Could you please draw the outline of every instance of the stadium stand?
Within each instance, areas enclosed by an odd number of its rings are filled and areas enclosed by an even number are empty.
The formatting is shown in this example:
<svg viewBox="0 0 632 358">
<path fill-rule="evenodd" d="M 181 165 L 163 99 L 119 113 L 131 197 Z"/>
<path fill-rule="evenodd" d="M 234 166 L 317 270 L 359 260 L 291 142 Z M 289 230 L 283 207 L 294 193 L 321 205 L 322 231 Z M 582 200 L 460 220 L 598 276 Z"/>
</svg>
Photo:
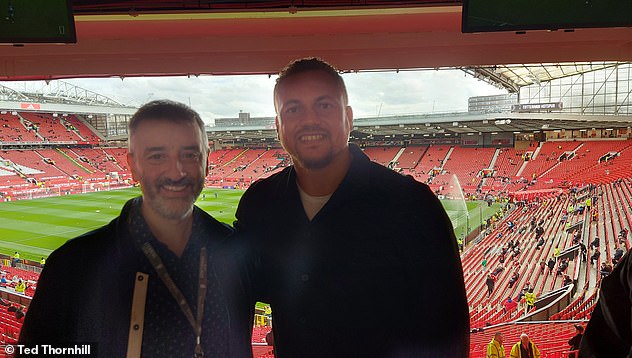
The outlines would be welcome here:
<svg viewBox="0 0 632 358">
<path fill-rule="evenodd" d="M 118 165 L 118 161 L 113 160 L 114 158 L 105 153 L 103 149 L 91 148 L 75 148 L 71 149 L 62 149 L 65 153 L 83 166 L 85 166 L 84 163 L 89 165 L 94 174 L 98 176 L 102 176 L 109 173 L 116 172 L 121 172 L 125 170 L 122 167 Z"/>
<path fill-rule="evenodd" d="M 368 147 L 364 149 L 365 154 L 372 160 L 376 162 L 385 166 L 394 166 L 390 163 L 395 160 L 397 154 L 400 152 L 401 148 L 399 147 Z"/>
<path fill-rule="evenodd" d="M 82 121 L 74 115 L 68 115 L 67 117 L 63 117 L 63 123 L 66 128 L 77 133 L 80 138 L 84 141 L 86 141 L 92 144 L 98 144 L 103 142 L 97 131 L 90 129 L 86 123 Z"/>
<path fill-rule="evenodd" d="M 116 165 L 117 168 L 124 173 L 128 173 L 129 175 L 129 170 L 127 160 L 127 148 L 103 148 L 102 151 L 108 156 L 109 156 Z"/>
<path fill-rule="evenodd" d="M 434 181 L 447 185 L 450 183 L 452 175 L 456 175 L 464 192 L 470 194 L 475 192 L 481 182 L 482 178 L 481 171 L 490 167 L 491 161 L 496 149 L 492 148 L 468 148 L 459 146 L 455 146 L 444 164 L 443 169 L 444 174 L 437 175 Z"/>
<path fill-rule="evenodd" d="M 0 128 L 0 141 L 5 142 L 38 142 L 43 141 L 41 137 L 37 136 L 31 128 L 27 128 L 27 126 L 22 118 L 11 114 L 0 114 L 0 121 L 2 124 L 2 128 Z"/>
<path fill-rule="evenodd" d="M 43 141 L 50 142 L 71 142 L 84 141 L 76 132 L 72 131 L 61 123 L 61 120 L 49 114 L 34 113 L 28 112 L 20 112 L 19 115 L 27 126 L 32 128 Z"/>
<path fill-rule="evenodd" d="M 412 173 L 414 169 L 419 163 L 421 159 L 428 147 L 426 146 L 407 146 L 401 153 L 394 166 L 395 169 L 402 169 L 406 174 Z"/>
<path fill-rule="evenodd" d="M 419 181 L 424 182 L 428 182 L 429 178 L 435 175 L 434 171 L 440 172 L 440 170 L 443 166 L 443 162 L 449 152 L 450 146 L 444 145 L 431 145 L 426 151 L 414 169 L 414 177 Z"/>
</svg>

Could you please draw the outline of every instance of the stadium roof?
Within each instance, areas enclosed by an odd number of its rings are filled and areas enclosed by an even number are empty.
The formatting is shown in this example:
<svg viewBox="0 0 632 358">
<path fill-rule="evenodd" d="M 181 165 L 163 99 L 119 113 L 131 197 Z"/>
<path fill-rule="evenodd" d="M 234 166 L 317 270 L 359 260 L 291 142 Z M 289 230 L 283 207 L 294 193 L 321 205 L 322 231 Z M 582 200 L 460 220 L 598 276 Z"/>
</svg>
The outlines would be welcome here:
<svg viewBox="0 0 632 358">
<path fill-rule="evenodd" d="M 616 66 L 619 62 L 608 61 L 603 62 L 581 62 L 559 63 L 526 64 L 506 65 L 465 67 L 461 69 L 474 77 L 506 89 L 511 92 L 518 92 L 520 87 L 534 84 L 538 84 L 555 79 L 571 76 L 605 68 Z"/>
<path fill-rule="evenodd" d="M 125 107 L 124 105 L 108 97 L 72 84 L 62 81 L 49 81 L 44 85 L 40 82 L 32 82 L 24 81 L 20 82 L 0 83 L 0 100 L 7 101 L 32 102 L 38 103 L 75 104 L 111 107 Z"/>
<path fill-rule="evenodd" d="M 522 34 L 512 32 L 461 34 L 461 4 L 453 1 L 306 1 L 84 1 L 74 0 L 74 4 L 78 43 L 70 45 L 48 45 L 0 46 L 0 80 L 23 80 L 80 77 L 120 77 L 150 75 L 248 74 L 275 73 L 292 59 L 308 56 L 320 56 L 345 71 L 394 70 L 453 67 L 481 69 L 500 64 L 629 61 L 632 57 L 632 28 L 576 29 L 572 31 L 528 31 Z M 514 88 L 521 82 L 502 75 L 508 82 L 507 88 Z"/>
</svg>

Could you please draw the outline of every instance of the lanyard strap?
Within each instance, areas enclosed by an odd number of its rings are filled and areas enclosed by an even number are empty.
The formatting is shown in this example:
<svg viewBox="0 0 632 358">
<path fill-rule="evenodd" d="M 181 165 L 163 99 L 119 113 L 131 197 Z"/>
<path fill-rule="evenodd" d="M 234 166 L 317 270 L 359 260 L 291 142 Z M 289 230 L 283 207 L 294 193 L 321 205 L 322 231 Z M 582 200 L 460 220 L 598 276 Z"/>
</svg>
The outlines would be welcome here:
<svg viewBox="0 0 632 358">
<path fill-rule="evenodd" d="M 196 319 L 194 318 L 190 307 L 181 291 L 178 288 L 171 278 L 159 256 L 149 242 L 145 242 L 141 247 L 141 249 L 163 282 L 179 305 L 183 313 L 188 320 L 196 336 L 196 345 L 194 353 L 194 357 L 203 357 L 204 354 L 201 345 L 202 322 L 204 313 L 204 307 L 207 290 L 207 262 L 206 247 L 202 247 L 200 251 L 199 277 L 198 284 L 197 311 Z"/>
</svg>

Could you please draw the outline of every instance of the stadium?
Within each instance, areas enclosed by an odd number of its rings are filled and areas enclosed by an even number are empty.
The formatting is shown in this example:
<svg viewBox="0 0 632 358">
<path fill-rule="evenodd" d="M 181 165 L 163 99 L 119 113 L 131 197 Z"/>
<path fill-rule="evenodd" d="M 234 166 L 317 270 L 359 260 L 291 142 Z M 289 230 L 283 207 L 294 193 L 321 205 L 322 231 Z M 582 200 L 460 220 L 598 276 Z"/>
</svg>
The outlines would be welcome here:
<svg viewBox="0 0 632 358">
<path fill-rule="evenodd" d="M 141 193 L 133 181 L 127 162 L 127 123 L 135 110 L 101 94 L 62 81 L 74 77 L 275 73 L 289 59 L 311 54 L 331 58 L 344 72 L 430 68 L 452 68 L 505 90 L 507 94 L 469 98 L 468 111 L 355 118 L 350 138 L 375 162 L 428 185 L 441 200 L 452 221 L 462 251 L 461 256 L 470 313 L 470 357 L 484 357 L 487 344 L 495 332 L 503 332 L 507 342 L 516 342 L 524 331 L 537 343 L 543 357 L 569 357 L 568 340 L 574 335 L 576 323 L 585 326 L 598 299 L 600 280 L 631 245 L 628 232 L 632 223 L 632 71 L 631 28 L 584 29 L 566 35 L 553 32 L 555 47 L 538 32 L 527 38 L 531 50 L 523 49 L 524 43 L 505 34 L 480 36 L 479 45 L 495 55 L 489 58 L 463 44 L 473 40 L 456 36 L 448 29 L 442 34 L 455 48 L 451 58 L 433 50 L 432 32 L 460 18 L 461 3 L 447 2 L 403 2 L 397 7 L 346 4 L 342 7 L 278 2 L 249 2 L 227 1 L 201 9 L 185 2 L 129 7 L 119 3 L 72 1 L 79 40 L 73 54 L 66 54 L 63 46 L 43 45 L 39 48 L 0 48 L 0 58 L 4 64 L 0 79 L 11 81 L 39 79 L 50 81 L 45 88 L 20 89 L 0 83 L 0 251 L 4 281 L 0 297 L 27 312 L 42 267 L 41 261 L 67 240 L 105 224 L 118 215 L 123 202 Z M 196 205 L 230 225 L 240 196 L 254 182 L 278 172 L 293 163 L 278 141 L 273 118 L 253 117 L 244 111 L 233 118 L 215 118 L 215 125 L 206 127 L 211 151 L 205 188 Z M 252 43 L 253 29 L 237 31 L 230 39 L 250 46 L 250 53 L 263 56 L 257 64 L 226 44 L 224 53 L 197 53 L 193 62 L 172 46 L 159 47 L 154 41 L 188 38 L 193 46 L 221 27 L 264 26 L 275 20 L 280 31 L 306 20 L 281 16 L 264 19 L 235 16 L 248 5 L 253 12 L 267 8 L 285 13 L 290 5 L 298 10 L 326 12 L 313 19 L 314 34 L 296 34 L 310 39 L 297 50 L 290 47 L 267 52 L 266 45 L 285 41 L 272 29 L 262 33 L 262 44 Z M 327 28 L 346 15 L 353 26 L 331 30 L 343 32 L 340 40 L 372 42 L 352 55 L 322 47 L 322 41 L 331 40 Z M 272 321 L 265 304 L 259 304 L 252 340 L 255 357 L 273 357 L 272 349 L 264 343 Z M 0 309 L 1 345 L 16 344 L 22 322 L 13 314 Z M 93 49 L 107 42 L 102 30 L 112 30 L 114 22 L 122 25 L 115 30 L 127 33 L 123 48 L 110 45 L 111 55 L 95 55 Z M 147 40 L 152 51 L 141 55 L 132 50 L 148 33 L 129 31 L 141 28 L 137 20 L 145 14 L 160 14 L 141 25 L 159 34 Z M 204 32 L 179 15 L 191 11 L 207 15 Z M 393 29 L 391 34 L 365 32 L 375 22 Z M 173 17 L 181 30 L 175 36 L 160 22 Z M 537 296 L 533 307 L 527 306 L 523 295 L 530 287 Z M 149 61 L 149 67 L 138 64 L 157 53 L 173 61 Z M 406 28 L 423 19 L 431 21 L 428 29 Z M 513 48 L 512 55 L 498 50 L 498 42 Z M 20 278 L 28 284 L 22 293 L 14 289 Z M 232 21 L 216 25 L 218 12 Z M 604 39 L 599 52 L 592 48 L 596 39 Z M 371 16 L 348 15 L 354 11 L 369 11 Z M 492 290 L 486 280 L 490 273 L 495 278 Z M 409 36 L 422 36 L 420 42 L 411 42 Z M 112 65 L 112 54 L 119 55 L 117 65 Z M 215 68 L 199 64 L 213 61 Z M 510 297 L 518 306 L 506 304 Z M 569 49 L 561 57 L 560 48 Z"/>
</svg>

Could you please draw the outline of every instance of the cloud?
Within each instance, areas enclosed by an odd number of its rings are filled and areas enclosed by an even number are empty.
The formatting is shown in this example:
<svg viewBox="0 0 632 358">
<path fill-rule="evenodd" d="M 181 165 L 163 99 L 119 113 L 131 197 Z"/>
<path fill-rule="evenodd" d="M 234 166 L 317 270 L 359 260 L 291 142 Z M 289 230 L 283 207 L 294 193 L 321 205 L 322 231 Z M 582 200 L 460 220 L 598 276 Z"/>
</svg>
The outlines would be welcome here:
<svg viewBox="0 0 632 358">
<path fill-rule="evenodd" d="M 214 118 L 229 117 L 236 117 L 240 110 L 250 112 L 252 116 L 273 116 L 274 110 L 272 104 L 271 95 L 274 81 L 265 76 L 201 76 L 199 77 L 146 77 L 118 79 L 73 79 L 68 82 L 110 97 L 124 104 L 138 106 L 151 100 L 160 99 L 169 99 L 189 104 L 200 113 L 206 122 L 212 122 Z"/>
<path fill-rule="evenodd" d="M 354 108 L 356 116 L 377 116 L 428 113 L 435 112 L 450 112 L 467 111 L 468 97 L 505 93 L 501 90 L 465 75 L 461 70 L 425 70 L 418 71 L 348 74 L 345 78 L 349 93 L 351 104 Z"/>
</svg>

